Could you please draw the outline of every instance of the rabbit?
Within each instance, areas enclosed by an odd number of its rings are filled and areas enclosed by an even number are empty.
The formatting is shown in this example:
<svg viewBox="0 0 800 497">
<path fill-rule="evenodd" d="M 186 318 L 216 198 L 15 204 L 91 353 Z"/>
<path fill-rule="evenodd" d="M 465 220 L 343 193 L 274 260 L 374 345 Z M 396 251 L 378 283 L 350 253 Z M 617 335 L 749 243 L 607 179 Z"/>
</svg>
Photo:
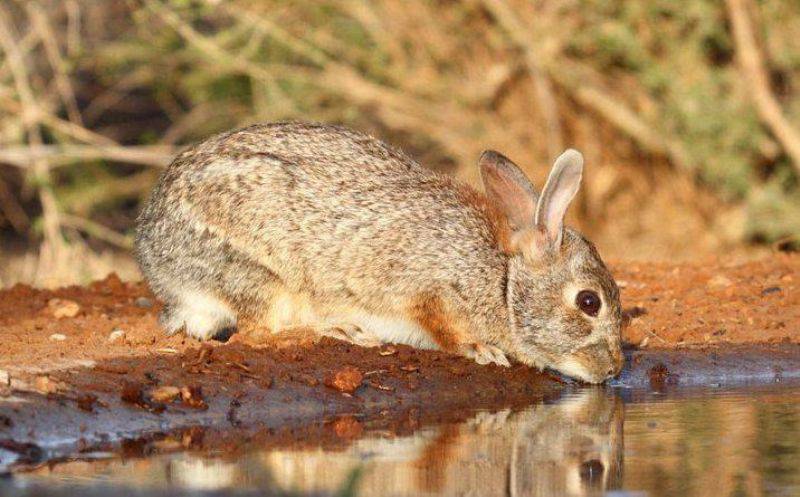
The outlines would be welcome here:
<svg viewBox="0 0 800 497">
<path fill-rule="evenodd" d="M 366 134 L 335 125 L 283 122 L 254 125 L 215 136 L 181 152 L 162 174 L 137 221 L 135 253 L 143 274 L 155 295 L 164 302 L 159 321 L 170 335 L 181 330 L 200 341 L 227 334 L 243 321 L 280 336 L 330 336 L 364 346 L 395 343 L 461 354 L 482 364 L 510 365 L 508 357 L 541 369 L 547 368 L 586 382 L 598 383 L 616 375 L 623 365 L 620 344 L 621 311 L 618 286 L 592 243 L 562 223 L 568 206 L 580 186 L 584 158 L 570 149 L 557 158 L 541 195 L 519 167 L 496 151 L 485 151 L 478 160 L 485 194 L 442 174 L 426 169 L 406 154 Z"/>
</svg>

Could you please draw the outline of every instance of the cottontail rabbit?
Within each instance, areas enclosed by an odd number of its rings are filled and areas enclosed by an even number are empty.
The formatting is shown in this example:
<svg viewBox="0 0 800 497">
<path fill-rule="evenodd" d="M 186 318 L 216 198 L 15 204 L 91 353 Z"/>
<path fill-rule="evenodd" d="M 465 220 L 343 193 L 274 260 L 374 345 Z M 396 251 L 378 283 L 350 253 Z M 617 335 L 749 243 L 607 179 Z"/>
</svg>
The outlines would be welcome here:
<svg viewBox="0 0 800 497">
<path fill-rule="evenodd" d="M 582 173 L 582 156 L 572 149 L 565 152 L 556 161 L 541 196 L 518 167 L 499 153 L 487 150 L 479 160 L 486 195 L 423 167 L 405 154 L 365 134 L 332 125 L 292 123 L 258 124 L 213 137 L 181 153 L 164 172 L 138 220 L 136 253 L 145 277 L 164 305 L 160 320 L 170 334 L 183 329 L 191 336 L 205 340 L 234 327 L 241 318 L 279 334 L 307 330 L 364 345 L 393 342 L 460 353 L 481 363 L 508 365 L 507 354 L 526 364 L 555 370 L 590 382 L 599 382 L 619 372 L 622 363 L 620 347 L 621 313 L 617 286 L 593 245 L 577 232 L 563 226 L 564 213 L 578 189 Z"/>
</svg>

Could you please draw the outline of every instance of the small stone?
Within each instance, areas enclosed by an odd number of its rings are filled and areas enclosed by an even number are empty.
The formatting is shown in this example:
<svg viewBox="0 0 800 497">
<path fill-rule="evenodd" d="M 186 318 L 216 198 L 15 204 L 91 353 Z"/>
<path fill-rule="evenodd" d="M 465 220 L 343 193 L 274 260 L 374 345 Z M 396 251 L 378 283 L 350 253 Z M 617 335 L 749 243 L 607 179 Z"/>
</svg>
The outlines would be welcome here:
<svg viewBox="0 0 800 497">
<path fill-rule="evenodd" d="M 391 345 L 387 345 L 382 347 L 379 349 L 379 355 L 384 356 L 389 356 L 393 355 L 397 353 L 397 349 L 393 346 Z"/>
<path fill-rule="evenodd" d="M 733 283 L 729 278 L 721 274 L 718 274 L 707 281 L 707 286 L 714 288 L 726 288 L 732 285 Z"/>
<path fill-rule="evenodd" d="M 10 374 L 5 370 L 0 370 L 0 386 L 10 386 Z"/>
<path fill-rule="evenodd" d="M 47 376 L 38 376 L 34 383 L 36 390 L 43 394 L 55 393 L 58 389 L 57 384 Z"/>
<path fill-rule="evenodd" d="M 180 389 L 181 399 L 184 405 L 197 409 L 204 410 L 208 409 L 208 406 L 204 399 L 201 387 L 199 386 L 189 385 L 191 386 L 185 386 Z"/>
<path fill-rule="evenodd" d="M 52 315 L 57 319 L 66 318 L 71 318 L 77 316 L 81 309 L 79 304 L 76 302 L 71 300 L 54 298 L 48 301 L 47 305 Z"/>
<path fill-rule="evenodd" d="M 126 333 L 124 330 L 118 329 L 113 329 L 108 338 L 108 342 L 111 343 L 119 342 L 120 341 L 124 341 L 126 337 Z"/>
<path fill-rule="evenodd" d="M 333 427 L 334 431 L 339 438 L 347 439 L 358 438 L 363 432 L 363 425 L 354 416 L 344 416 L 334 420 Z"/>
<path fill-rule="evenodd" d="M 136 307 L 145 308 L 151 308 L 153 304 L 151 300 L 145 297 L 139 297 L 135 299 L 134 304 Z"/>
<path fill-rule="evenodd" d="M 54 333 L 49 336 L 49 339 L 55 341 L 63 341 L 67 339 L 67 336 L 63 334 L 58 333 Z"/>
<path fill-rule="evenodd" d="M 149 392 L 149 396 L 152 400 L 156 402 L 160 402 L 164 403 L 172 401 L 181 395 L 181 389 L 177 387 L 173 386 L 162 386 L 154 389 Z"/>
<path fill-rule="evenodd" d="M 781 287 L 776 286 L 772 286 L 772 287 L 765 288 L 761 293 L 762 296 L 766 296 L 773 293 L 778 293 L 782 291 Z"/>
<path fill-rule="evenodd" d="M 154 402 L 144 396 L 143 387 L 140 383 L 130 382 L 124 382 L 120 398 L 124 402 L 128 403 L 157 414 L 161 413 L 167 408 L 164 404 Z"/>
<path fill-rule="evenodd" d="M 338 370 L 331 376 L 325 379 L 325 385 L 335 389 L 341 392 L 350 394 L 360 387 L 363 381 L 363 375 L 358 369 L 353 366 L 345 366 Z"/>
</svg>

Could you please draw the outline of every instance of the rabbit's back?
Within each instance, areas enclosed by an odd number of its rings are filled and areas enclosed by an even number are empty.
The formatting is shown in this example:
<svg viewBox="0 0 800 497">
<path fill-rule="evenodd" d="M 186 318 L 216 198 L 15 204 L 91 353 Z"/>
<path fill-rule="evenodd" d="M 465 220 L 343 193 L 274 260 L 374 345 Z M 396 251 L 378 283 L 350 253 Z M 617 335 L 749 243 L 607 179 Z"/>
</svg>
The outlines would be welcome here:
<svg viewBox="0 0 800 497">
<path fill-rule="evenodd" d="M 214 269 L 211 279 L 232 280 L 223 292 L 236 300 L 261 291 L 258 283 L 267 279 L 266 271 L 289 289 L 322 299 L 372 307 L 385 307 L 403 296 L 457 289 L 468 300 L 476 293 L 486 293 L 486 286 L 501 293 L 505 261 L 498 247 L 501 227 L 481 194 L 442 175 L 427 170 L 403 153 L 367 135 L 335 126 L 280 123 L 254 126 L 214 137 L 180 154 L 166 171 L 140 219 L 140 235 L 161 223 L 159 243 L 179 245 L 170 254 L 185 252 L 200 264 Z"/>
</svg>

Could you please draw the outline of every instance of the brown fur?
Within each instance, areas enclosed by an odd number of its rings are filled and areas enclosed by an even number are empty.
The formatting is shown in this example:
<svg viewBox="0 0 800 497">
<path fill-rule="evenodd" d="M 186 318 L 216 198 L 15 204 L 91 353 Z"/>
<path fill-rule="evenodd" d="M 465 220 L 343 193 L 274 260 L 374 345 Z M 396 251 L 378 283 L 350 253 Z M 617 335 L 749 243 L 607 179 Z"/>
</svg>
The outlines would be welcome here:
<svg viewBox="0 0 800 497">
<path fill-rule="evenodd" d="M 138 220 L 135 248 L 140 267 L 153 292 L 164 302 L 160 321 L 169 332 L 185 331 L 189 335 L 204 340 L 251 320 L 276 334 L 286 327 L 307 326 L 315 333 L 333 335 L 360 344 L 387 342 L 440 348 L 485 362 L 509 365 L 505 353 L 530 365 L 555 368 L 593 382 L 605 380 L 611 355 L 597 350 L 619 348 L 619 298 L 613 279 L 590 244 L 578 233 L 562 226 L 564 213 L 580 182 L 583 158 L 574 150 L 558 158 L 541 196 L 519 167 L 495 152 L 481 155 L 485 194 L 425 168 L 400 151 L 368 135 L 337 126 L 302 123 L 259 124 L 212 137 L 182 152 L 164 172 Z M 575 311 L 574 293 L 588 287 L 603 295 L 605 309 L 593 319 Z M 584 348 L 587 352 L 580 364 L 573 356 Z"/>
<path fill-rule="evenodd" d="M 479 215 L 485 220 L 493 235 L 497 248 L 505 254 L 509 255 L 519 251 L 518 247 L 513 246 L 512 241 L 512 232 L 508 220 L 498 208 L 490 202 L 486 196 L 467 185 L 456 183 L 461 200 L 466 204 L 472 206 Z"/>
<path fill-rule="evenodd" d="M 418 471 L 418 487 L 428 493 L 439 493 L 444 489 L 447 482 L 447 468 L 460 437 L 460 429 L 459 425 L 452 424 L 444 426 L 434 440 L 426 447 L 418 460 L 413 463 Z"/>
<path fill-rule="evenodd" d="M 429 294 L 427 295 L 420 295 L 414 302 L 411 307 L 411 313 L 413 318 L 421 327 L 427 331 L 432 339 L 443 350 L 451 352 L 456 352 L 460 343 L 462 343 L 464 333 L 457 330 L 454 324 L 454 319 L 445 312 L 445 306 L 441 298 Z"/>
</svg>

